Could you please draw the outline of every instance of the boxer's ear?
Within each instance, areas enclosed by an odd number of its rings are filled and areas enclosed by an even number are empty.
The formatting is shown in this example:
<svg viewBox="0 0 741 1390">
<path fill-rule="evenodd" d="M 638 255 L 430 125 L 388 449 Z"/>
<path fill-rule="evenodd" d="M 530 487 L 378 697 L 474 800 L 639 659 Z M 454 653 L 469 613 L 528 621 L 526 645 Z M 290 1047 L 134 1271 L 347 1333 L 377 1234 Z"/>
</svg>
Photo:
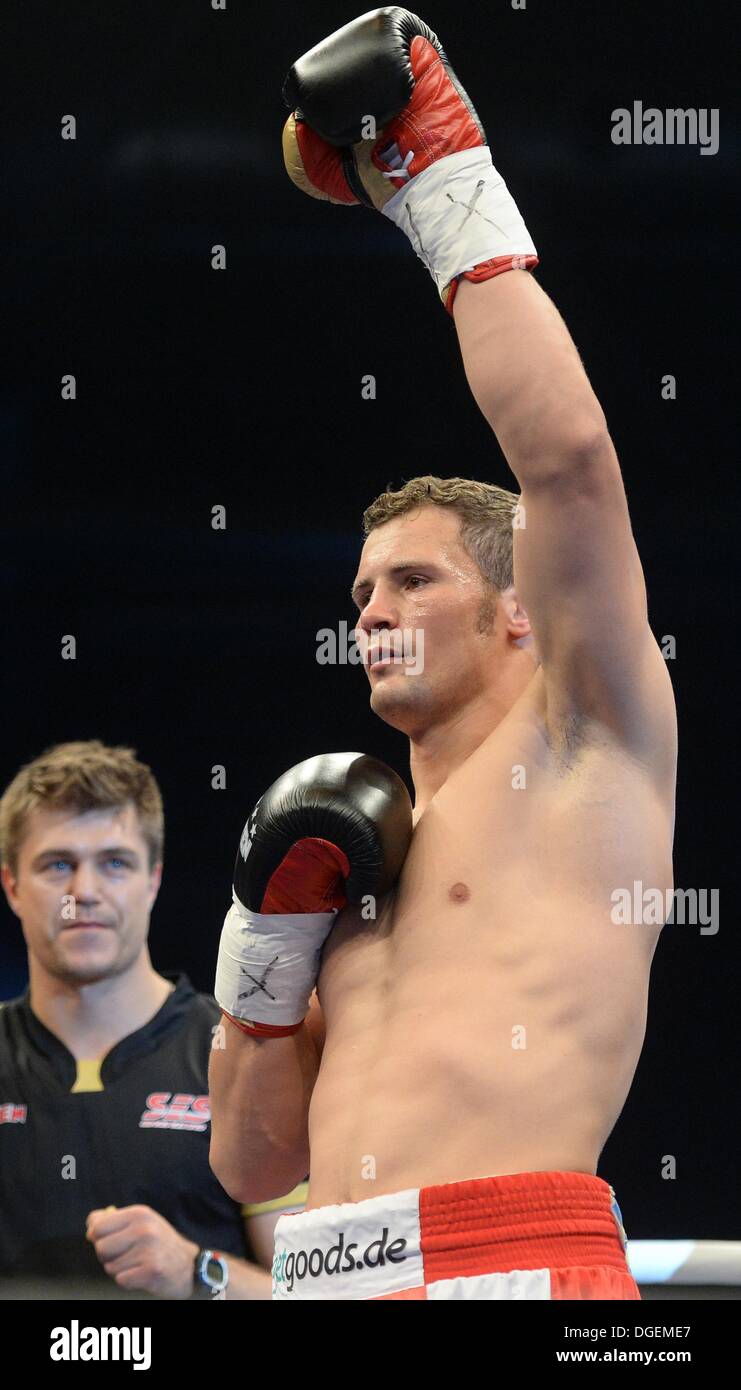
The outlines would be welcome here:
<svg viewBox="0 0 741 1390">
<path fill-rule="evenodd" d="M 533 634 L 528 614 L 521 604 L 513 585 L 500 592 L 500 600 L 506 616 L 508 634 L 516 641 Z"/>
</svg>

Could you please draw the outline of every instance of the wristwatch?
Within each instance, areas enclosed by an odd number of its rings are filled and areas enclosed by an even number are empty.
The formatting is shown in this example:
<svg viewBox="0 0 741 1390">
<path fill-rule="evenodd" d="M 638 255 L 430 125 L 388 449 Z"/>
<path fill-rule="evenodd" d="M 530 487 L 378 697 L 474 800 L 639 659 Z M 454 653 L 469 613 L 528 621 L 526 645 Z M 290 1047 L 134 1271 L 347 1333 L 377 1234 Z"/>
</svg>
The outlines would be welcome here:
<svg viewBox="0 0 741 1390">
<path fill-rule="evenodd" d="M 226 1259 L 220 1252 L 207 1249 L 200 1249 L 194 1259 L 193 1293 L 191 1297 L 195 1299 L 210 1299 L 226 1290 L 229 1279 L 228 1265 Z"/>
</svg>

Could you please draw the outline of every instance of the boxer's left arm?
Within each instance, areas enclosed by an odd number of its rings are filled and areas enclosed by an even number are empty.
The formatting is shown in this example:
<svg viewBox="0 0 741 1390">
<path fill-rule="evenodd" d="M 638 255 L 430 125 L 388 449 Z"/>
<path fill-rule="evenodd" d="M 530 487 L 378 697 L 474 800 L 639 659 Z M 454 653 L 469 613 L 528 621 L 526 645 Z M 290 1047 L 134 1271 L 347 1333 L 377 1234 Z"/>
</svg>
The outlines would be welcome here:
<svg viewBox="0 0 741 1390">
<path fill-rule="evenodd" d="M 531 276 L 517 271 L 476 285 L 464 281 L 458 289 L 453 312 L 469 383 L 477 402 L 496 435 L 521 488 L 521 504 L 514 527 L 514 586 L 530 618 L 546 684 L 548 725 L 557 737 L 584 720 L 602 725 L 627 748 L 650 763 L 662 780 L 673 776 L 675 729 L 673 694 L 665 663 L 648 624 L 645 582 L 631 527 L 619 463 L 603 415 L 568 331 L 555 307 Z"/>
</svg>

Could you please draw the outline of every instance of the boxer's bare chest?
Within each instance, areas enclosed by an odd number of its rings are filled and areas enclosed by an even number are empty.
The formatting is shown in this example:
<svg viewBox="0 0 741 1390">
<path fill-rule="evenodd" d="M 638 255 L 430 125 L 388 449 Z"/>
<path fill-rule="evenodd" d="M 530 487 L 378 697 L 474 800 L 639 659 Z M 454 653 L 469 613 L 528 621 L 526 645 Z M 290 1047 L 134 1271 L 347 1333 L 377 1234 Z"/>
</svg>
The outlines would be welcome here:
<svg viewBox="0 0 741 1390">
<path fill-rule="evenodd" d="M 556 744 L 547 737 L 541 708 L 533 700 L 523 702 L 445 783 L 417 819 L 407 860 L 395 889 L 377 902 L 369 899 L 341 913 L 325 945 L 318 991 L 323 1007 L 331 1006 L 334 989 L 385 990 L 428 962 L 431 969 L 447 956 L 464 952 L 468 970 L 487 966 L 495 949 L 503 962 L 515 959 L 523 923 L 548 924 L 547 941 L 557 953 L 562 929 L 567 932 L 576 911 L 609 917 L 610 895 L 617 885 L 633 883 L 639 877 L 660 887 L 671 873 L 670 844 L 666 818 L 646 778 L 606 740 L 572 731 Z"/>
</svg>

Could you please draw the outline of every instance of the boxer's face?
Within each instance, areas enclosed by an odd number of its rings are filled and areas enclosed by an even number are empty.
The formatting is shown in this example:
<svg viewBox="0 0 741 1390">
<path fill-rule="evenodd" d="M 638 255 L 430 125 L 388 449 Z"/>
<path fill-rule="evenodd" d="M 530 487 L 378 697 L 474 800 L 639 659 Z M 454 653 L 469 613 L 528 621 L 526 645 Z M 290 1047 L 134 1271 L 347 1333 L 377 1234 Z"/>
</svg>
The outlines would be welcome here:
<svg viewBox="0 0 741 1390">
<path fill-rule="evenodd" d="M 508 637 L 505 623 L 496 622 L 501 597 L 486 581 L 460 542 L 460 517 L 451 509 L 427 505 L 374 529 L 363 548 L 352 594 L 360 610 L 356 630 L 370 684 L 372 708 L 382 719 L 412 736 L 458 712 L 493 684 Z M 382 648 L 384 636 L 401 659 L 374 662 L 376 648 Z"/>
<path fill-rule="evenodd" d="M 148 848 L 133 804 L 117 809 L 84 812 L 36 809 L 29 817 L 25 836 L 20 847 L 16 874 L 3 867 L 3 883 L 11 908 L 20 917 L 29 952 L 46 972 L 66 982 L 89 983 L 123 972 L 136 960 L 146 943 L 151 908 L 160 884 L 161 864 L 150 870 Z"/>
</svg>

